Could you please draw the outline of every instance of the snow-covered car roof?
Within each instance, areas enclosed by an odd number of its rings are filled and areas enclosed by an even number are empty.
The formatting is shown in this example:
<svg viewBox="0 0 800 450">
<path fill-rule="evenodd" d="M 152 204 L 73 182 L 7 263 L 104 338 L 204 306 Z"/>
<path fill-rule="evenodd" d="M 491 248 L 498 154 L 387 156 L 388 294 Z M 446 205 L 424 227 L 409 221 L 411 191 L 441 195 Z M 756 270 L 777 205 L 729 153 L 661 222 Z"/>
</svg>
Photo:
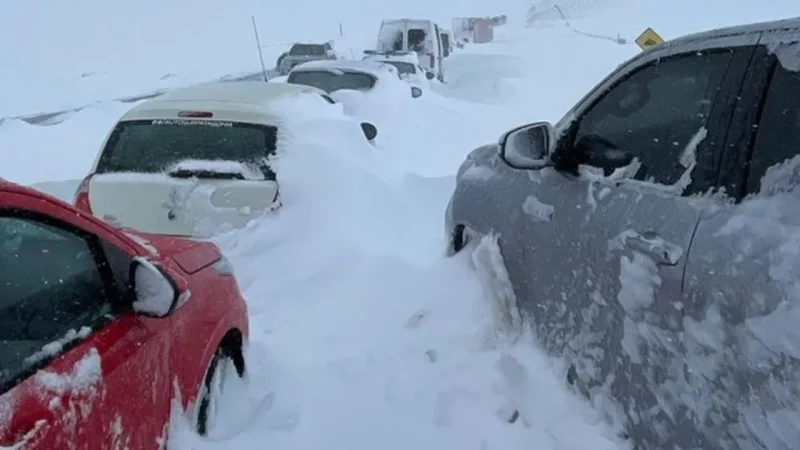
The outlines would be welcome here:
<svg viewBox="0 0 800 450">
<path fill-rule="evenodd" d="M 303 63 L 293 68 L 291 72 L 304 71 L 334 70 L 347 71 L 359 71 L 365 73 L 371 74 L 379 78 L 390 76 L 392 77 L 399 78 L 399 73 L 395 67 L 389 64 L 383 63 L 377 61 L 363 60 L 318 60 Z"/>
<path fill-rule="evenodd" d="M 235 82 L 218 82 L 204 83 L 171 90 L 142 104 L 170 101 L 221 101 L 248 104 L 257 104 L 261 105 L 284 96 L 303 92 L 325 94 L 320 90 L 312 87 L 277 83 L 265 83 L 261 81 L 239 81 Z"/>
<path fill-rule="evenodd" d="M 270 113 L 270 104 L 287 96 L 305 93 L 319 95 L 322 100 L 327 94 L 320 89 L 310 86 L 282 83 L 266 83 L 259 81 L 241 82 L 210 82 L 176 89 L 144 102 L 129 110 L 120 120 L 167 119 L 176 119 L 178 111 L 200 111 L 213 113 L 215 119 L 261 123 L 274 121 L 274 114 Z"/>
<path fill-rule="evenodd" d="M 368 61 L 398 61 L 407 62 L 415 65 L 419 65 L 419 58 L 417 53 L 413 52 L 365 52 L 363 60 Z"/>
</svg>

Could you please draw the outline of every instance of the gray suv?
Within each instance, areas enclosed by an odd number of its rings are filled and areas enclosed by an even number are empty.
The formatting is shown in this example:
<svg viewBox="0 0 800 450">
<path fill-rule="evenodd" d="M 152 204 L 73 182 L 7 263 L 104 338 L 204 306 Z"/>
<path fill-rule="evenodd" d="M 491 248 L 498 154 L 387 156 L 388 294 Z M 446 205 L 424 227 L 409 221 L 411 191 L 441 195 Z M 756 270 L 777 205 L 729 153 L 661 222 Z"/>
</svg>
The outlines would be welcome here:
<svg viewBox="0 0 800 450">
<path fill-rule="evenodd" d="M 603 80 L 554 126 L 540 121 L 506 132 L 497 143 L 475 149 L 458 169 L 456 186 L 445 215 L 450 254 L 458 252 L 479 236 L 496 236 L 520 309 L 525 313 L 539 343 L 552 355 L 565 360 L 564 380 L 624 428 L 624 433 L 637 449 L 799 449 L 800 441 L 800 18 L 703 32 L 669 41 L 631 58 Z"/>
<path fill-rule="evenodd" d="M 292 68 L 305 62 L 320 60 L 334 60 L 339 59 L 330 42 L 323 43 L 297 43 L 293 44 L 289 51 L 280 56 L 276 64 L 277 71 L 282 75 L 288 75 Z"/>
</svg>

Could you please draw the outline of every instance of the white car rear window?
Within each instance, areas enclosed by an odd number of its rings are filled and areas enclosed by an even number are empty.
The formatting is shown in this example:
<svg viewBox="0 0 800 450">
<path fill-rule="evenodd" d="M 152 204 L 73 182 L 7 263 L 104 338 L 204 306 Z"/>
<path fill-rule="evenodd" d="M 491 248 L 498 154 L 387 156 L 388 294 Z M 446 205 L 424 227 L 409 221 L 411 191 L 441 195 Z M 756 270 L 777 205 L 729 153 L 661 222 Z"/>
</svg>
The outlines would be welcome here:
<svg viewBox="0 0 800 450">
<path fill-rule="evenodd" d="M 140 120 L 120 122 L 114 130 L 98 162 L 96 173 L 130 172 L 141 173 L 160 173 L 180 162 L 188 160 L 211 161 L 235 161 L 259 167 L 268 179 L 274 179 L 274 173 L 269 169 L 267 158 L 275 152 L 277 141 L 277 127 L 225 121 L 182 119 L 157 119 L 155 120 Z"/>
</svg>

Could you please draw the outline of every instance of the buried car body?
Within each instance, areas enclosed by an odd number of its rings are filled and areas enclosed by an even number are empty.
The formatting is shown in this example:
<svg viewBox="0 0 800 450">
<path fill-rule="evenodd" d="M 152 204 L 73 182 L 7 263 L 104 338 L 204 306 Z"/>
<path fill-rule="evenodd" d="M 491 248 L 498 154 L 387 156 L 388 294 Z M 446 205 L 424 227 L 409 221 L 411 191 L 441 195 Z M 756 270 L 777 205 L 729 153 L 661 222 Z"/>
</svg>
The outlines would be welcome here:
<svg viewBox="0 0 800 450">
<path fill-rule="evenodd" d="M 566 359 L 565 381 L 587 397 L 641 449 L 692 448 L 758 449 L 795 449 L 800 441 L 800 354 L 796 340 L 798 296 L 800 215 L 798 209 L 800 107 L 794 99 L 800 94 L 800 74 L 792 62 L 800 43 L 800 18 L 706 32 L 675 39 L 632 58 L 599 83 L 558 124 L 534 123 L 504 133 L 497 144 L 474 149 L 459 169 L 456 187 L 445 214 L 451 253 L 459 251 L 477 237 L 495 236 L 520 308 L 526 313 L 538 341 L 553 355 Z"/>
<path fill-rule="evenodd" d="M 313 87 L 280 83 L 237 82 L 233 83 L 208 83 L 175 90 L 136 106 L 124 115 L 109 134 L 90 171 L 77 190 L 74 201 L 78 208 L 92 213 L 111 224 L 150 233 L 191 237 L 208 237 L 219 232 L 243 227 L 252 220 L 281 206 L 277 175 L 271 168 L 271 159 L 277 151 L 280 131 L 286 127 L 285 113 L 274 105 L 283 99 L 292 100 L 304 96 L 322 108 L 341 108 L 325 92 Z M 378 134 L 375 126 L 364 121 L 357 130 L 352 119 L 336 125 L 350 127 L 371 142 Z"/>
<path fill-rule="evenodd" d="M 296 66 L 289 74 L 286 83 L 313 87 L 329 93 L 344 89 L 365 92 L 376 90 L 398 87 L 397 84 L 401 84 L 401 90 L 407 86 L 397 68 L 393 65 L 383 62 L 367 60 L 356 61 L 350 60 L 326 61 L 313 61 Z M 424 94 L 419 86 L 410 86 L 410 93 L 412 98 L 418 98 Z"/>
<path fill-rule="evenodd" d="M 208 433 L 213 413 L 208 390 L 200 388 L 219 375 L 218 369 L 231 362 L 240 376 L 246 371 L 243 348 L 248 335 L 247 309 L 229 265 L 214 244 L 114 229 L 96 218 L 40 192 L 0 180 L 0 340 L 2 344 L 0 371 L 0 444 L 8 448 L 45 449 L 76 448 L 151 448 L 165 438 L 172 400 L 178 397 L 194 417 L 200 434 Z"/>
</svg>

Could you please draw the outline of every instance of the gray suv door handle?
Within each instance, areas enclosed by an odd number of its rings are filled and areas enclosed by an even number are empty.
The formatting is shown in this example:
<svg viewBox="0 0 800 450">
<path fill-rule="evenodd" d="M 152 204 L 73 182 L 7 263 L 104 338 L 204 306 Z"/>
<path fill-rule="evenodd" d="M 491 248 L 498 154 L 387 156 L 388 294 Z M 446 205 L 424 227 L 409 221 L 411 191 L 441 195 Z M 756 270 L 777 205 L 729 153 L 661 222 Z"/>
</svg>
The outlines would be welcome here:
<svg viewBox="0 0 800 450">
<path fill-rule="evenodd" d="M 645 254 L 653 259 L 658 265 L 675 266 L 681 257 L 682 251 L 678 246 L 666 241 L 654 232 L 647 232 L 643 234 L 632 232 L 625 239 L 625 244 L 630 248 Z"/>
</svg>

